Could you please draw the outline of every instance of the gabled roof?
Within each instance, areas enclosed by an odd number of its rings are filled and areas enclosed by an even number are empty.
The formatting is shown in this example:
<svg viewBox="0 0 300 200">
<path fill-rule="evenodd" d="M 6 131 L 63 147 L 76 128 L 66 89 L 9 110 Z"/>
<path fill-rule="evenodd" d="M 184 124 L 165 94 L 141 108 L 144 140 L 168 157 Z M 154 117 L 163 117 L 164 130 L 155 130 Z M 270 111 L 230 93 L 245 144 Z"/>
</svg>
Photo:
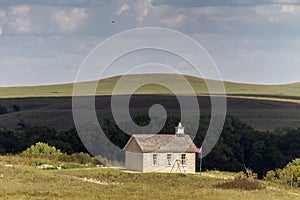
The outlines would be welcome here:
<svg viewBox="0 0 300 200">
<path fill-rule="evenodd" d="M 137 145 L 139 150 L 137 151 L 145 153 L 150 152 L 159 152 L 157 153 L 168 152 L 178 153 L 187 152 L 195 152 L 196 148 L 196 147 L 189 135 L 184 134 L 180 136 L 173 134 L 133 134 L 130 139 L 124 148 L 125 151 L 131 151 L 131 150 L 130 146 L 135 145 Z"/>
</svg>

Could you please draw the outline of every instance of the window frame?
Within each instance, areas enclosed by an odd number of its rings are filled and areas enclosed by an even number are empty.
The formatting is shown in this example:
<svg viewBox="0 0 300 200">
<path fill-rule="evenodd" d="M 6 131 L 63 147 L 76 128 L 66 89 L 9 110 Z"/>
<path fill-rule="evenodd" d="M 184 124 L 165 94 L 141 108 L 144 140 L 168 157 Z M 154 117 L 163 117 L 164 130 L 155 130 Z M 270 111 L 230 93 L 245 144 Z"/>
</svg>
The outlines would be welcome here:
<svg viewBox="0 0 300 200">
<path fill-rule="evenodd" d="M 152 154 L 152 166 L 158 166 L 158 155 L 156 154 Z"/>
<path fill-rule="evenodd" d="M 167 161 L 166 165 L 168 166 L 172 166 L 172 154 L 167 154 Z"/>
<path fill-rule="evenodd" d="M 186 166 L 186 154 L 181 154 L 181 164 L 182 166 Z"/>
</svg>

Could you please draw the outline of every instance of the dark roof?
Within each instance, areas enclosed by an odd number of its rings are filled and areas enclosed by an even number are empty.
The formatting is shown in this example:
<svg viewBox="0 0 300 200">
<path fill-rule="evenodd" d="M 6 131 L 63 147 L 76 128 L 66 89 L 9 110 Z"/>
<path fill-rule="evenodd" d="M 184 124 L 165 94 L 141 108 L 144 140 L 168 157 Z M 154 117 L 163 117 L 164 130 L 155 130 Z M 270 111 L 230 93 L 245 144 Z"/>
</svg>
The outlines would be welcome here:
<svg viewBox="0 0 300 200">
<path fill-rule="evenodd" d="M 139 147 L 143 153 L 150 152 L 172 152 L 176 153 L 187 152 L 195 152 L 196 148 L 196 147 L 189 135 L 184 134 L 179 136 L 175 134 L 133 134 L 130 139 L 124 148 L 125 151 L 130 144 L 132 140 L 135 140 Z"/>
</svg>

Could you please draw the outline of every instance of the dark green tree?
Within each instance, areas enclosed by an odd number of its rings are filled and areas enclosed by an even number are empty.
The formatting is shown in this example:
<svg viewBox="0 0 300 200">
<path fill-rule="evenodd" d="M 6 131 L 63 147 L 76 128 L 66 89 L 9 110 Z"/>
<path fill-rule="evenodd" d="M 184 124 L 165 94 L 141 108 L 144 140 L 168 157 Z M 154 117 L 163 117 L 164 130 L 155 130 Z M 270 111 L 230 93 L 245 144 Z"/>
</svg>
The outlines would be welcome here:
<svg viewBox="0 0 300 200">
<path fill-rule="evenodd" d="M 5 106 L 1 105 L 0 106 L 0 115 L 5 114 L 9 113 L 8 112 L 7 108 Z"/>
</svg>

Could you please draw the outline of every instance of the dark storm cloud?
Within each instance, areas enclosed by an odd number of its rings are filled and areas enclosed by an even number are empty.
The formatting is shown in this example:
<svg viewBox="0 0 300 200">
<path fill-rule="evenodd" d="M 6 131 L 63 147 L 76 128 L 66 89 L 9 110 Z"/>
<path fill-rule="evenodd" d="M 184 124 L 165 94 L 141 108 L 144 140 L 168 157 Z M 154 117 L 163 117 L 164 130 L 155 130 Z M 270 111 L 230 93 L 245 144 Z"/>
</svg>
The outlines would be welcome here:
<svg viewBox="0 0 300 200">
<path fill-rule="evenodd" d="M 152 5 L 157 6 L 166 5 L 178 7 L 219 7 L 226 6 L 231 7 L 238 6 L 242 7 L 243 6 L 249 6 L 270 5 L 300 5 L 300 1 L 298 0 L 152 0 Z"/>
</svg>

